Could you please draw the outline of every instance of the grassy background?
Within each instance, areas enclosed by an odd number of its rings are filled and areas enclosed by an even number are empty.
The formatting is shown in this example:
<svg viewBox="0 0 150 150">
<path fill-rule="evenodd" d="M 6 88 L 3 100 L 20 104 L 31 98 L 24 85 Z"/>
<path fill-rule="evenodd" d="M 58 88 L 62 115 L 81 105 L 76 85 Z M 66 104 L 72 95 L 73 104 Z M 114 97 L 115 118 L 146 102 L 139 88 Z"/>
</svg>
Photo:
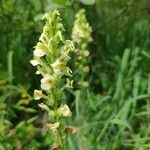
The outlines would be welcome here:
<svg viewBox="0 0 150 150">
<path fill-rule="evenodd" d="M 73 116 L 70 122 L 80 127 L 79 133 L 75 136 L 68 138 L 69 149 L 74 150 L 118 150 L 123 149 L 128 150 L 146 150 L 150 149 L 150 66 L 150 4 L 150 0 L 75 0 L 36 0 L 26 0 L 22 1 L 16 0 L 1 0 L 0 3 L 0 123 L 1 127 L 0 132 L 0 150 L 25 149 L 47 149 L 50 142 L 50 135 L 41 133 L 41 129 L 45 119 L 42 111 L 37 113 L 38 108 L 32 97 L 33 90 L 39 87 L 39 78 L 35 76 L 35 71 L 28 61 L 32 58 L 33 45 L 34 47 L 44 25 L 39 21 L 43 13 L 55 9 L 59 9 L 61 13 L 62 21 L 66 30 L 65 37 L 70 38 L 74 20 L 75 13 L 81 8 L 85 8 L 88 21 L 93 29 L 92 37 L 94 41 L 89 45 L 90 53 L 90 73 L 89 75 L 90 87 L 76 92 L 76 96 L 71 96 L 69 103 L 73 112 Z"/>
</svg>

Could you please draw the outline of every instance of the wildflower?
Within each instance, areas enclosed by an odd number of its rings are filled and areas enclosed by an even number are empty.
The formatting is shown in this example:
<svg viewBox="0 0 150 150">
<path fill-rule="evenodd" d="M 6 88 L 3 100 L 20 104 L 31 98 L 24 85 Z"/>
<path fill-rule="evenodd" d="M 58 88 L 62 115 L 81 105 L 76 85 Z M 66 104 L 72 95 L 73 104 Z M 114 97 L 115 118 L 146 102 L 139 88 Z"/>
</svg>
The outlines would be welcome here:
<svg viewBox="0 0 150 150">
<path fill-rule="evenodd" d="M 67 54 L 72 51 L 74 50 L 74 45 L 72 41 L 68 40 L 67 41 L 66 39 L 65 44 L 63 47 L 63 51 L 62 52 Z"/>
<path fill-rule="evenodd" d="M 88 73 L 90 69 L 89 66 L 85 66 L 83 69 L 83 73 L 84 72 Z"/>
<path fill-rule="evenodd" d="M 34 56 L 39 57 L 41 57 L 45 55 L 45 51 L 44 53 L 41 49 L 36 48 L 33 52 Z"/>
<path fill-rule="evenodd" d="M 40 64 L 38 60 L 34 59 L 29 62 L 34 66 L 36 66 Z"/>
<path fill-rule="evenodd" d="M 74 43 L 76 46 L 76 62 L 75 64 L 78 69 L 76 73 L 77 78 L 81 79 L 80 80 L 79 84 L 82 88 L 84 87 L 88 87 L 89 85 L 90 84 L 86 81 L 87 79 L 87 74 L 85 73 L 88 73 L 90 68 L 89 67 L 88 65 L 89 63 L 88 55 L 89 57 L 90 53 L 88 49 L 88 42 L 89 44 L 92 40 L 91 33 L 92 33 L 92 29 L 88 22 L 87 21 L 85 14 L 85 10 L 83 9 L 81 9 L 76 15 L 76 20 L 75 20 L 73 29 L 72 34 L 72 39 Z"/>
<path fill-rule="evenodd" d="M 52 129 L 52 130 L 56 129 L 61 125 L 59 124 L 61 123 L 57 122 L 52 124 L 47 124 L 48 129 Z"/>
<path fill-rule="evenodd" d="M 42 66 L 39 66 L 38 64 L 37 69 L 37 70 L 35 74 L 39 75 L 40 74 L 44 76 L 45 74 L 43 71 L 43 70 Z"/>
<path fill-rule="evenodd" d="M 67 81 L 66 86 L 68 88 L 73 88 L 73 80 L 70 81 L 67 77 Z"/>
<path fill-rule="evenodd" d="M 80 85 L 83 87 L 88 87 L 89 86 L 89 82 L 85 81 L 81 82 L 79 82 L 79 86 Z"/>
<path fill-rule="evenodd" d="M 51 145 L 51 150 L 59 150 L 59 144 L 55 143 Z"/>
<path fill-rule="evenodd" d="M 39 41 L 44 42 L 42 43 L 47 43 L 49 41 L 48 38 L 45 33 L 42 33 L 39 39 Z"/>
<path fill-rule="evenodd" d="M 43 92 L 42 94 L 42 90 L 34 90 L 34 99 L 37 100 L 38 100 L 44 97 Z"/>
<path fill-rule="evenodd" d="M 84 58 L 85 57 L 88 57 L 89 55 L 89 51 L 87 50 L 86 49 L 83 53 Z"/>
<path fill-rule="evenodd" d="M 66 64 L 64 62 L 57 59 L 53 64 L 51 64 L 52 67 L 55 74 L 60 75 L 66 75 L 70 76 L 72 72 L 70 68 L 64 65 Z"/>
<path fill-rule="evenodd" d="M 41 80 L 41 88 L 44 90 L 48 90 L 52 87 L 54 80 L 54 79 L 50 74 L 49 76 L 48 74 L 44 76 Z"/>
<path fill-rule="evenodd" d="M 40 37 L 39 41 L 35 47 L 35 50 L 33 51 L 34 59 L 30 61 L 32 65 L 37 66 L 37 69 L 36 74 L 40 74 L 43 76 L 41 80 L 41 88 L 42 90 L 34 90 L 34 98 L 37 100 L 44 98 L 45 103 L 41 103 L 37 105 L 43 110 L 47 111 L 47 117 L 48 115 L 47 122 L 47 126 L 45 126 L 45 129 L 49 129 L 53 130 L 58 132 L 53 132 L 51 134 L 52 141 L 55 141 L 57 139 L 58 144 L 54 143 L 51 147 L 52 150 L 65 149 L 62 147 L 65 147 L 64 143 L 66 143 L 65 138 L 66 134 L 60 130 L 64 129 L 65 125 L 64 127 L 63 119 L 61 119 L 61 116 L 67 117 L 71 116 L 71 112 L 68 106 L 66 105 L 62 105 L 58 109 L 58 105 L 59 105 L 61 101 L 61 97 L 63 97 L 63 93 L 62 92 L 65 86 L 72 88 L 73 81 L 70 81 L 68 78 L 66 86 L 62 81 L 66 78 L 66 74 L 67 76 L 71 76 L 72 71 L 71 70 L 67 65 L 68 61 L 71 59 L 69 55 L 74 49 L 74 45 L 72 41 L 68 40 L 65 40 L 62 31 L 64 31 L 63 25 L 60 22 L 59 13 L 58 11 L 55 11 L 47 13 L 42 18 L 46 20 L 46 24 L 43 28 L 43 32 Z M 58 129 L 61 123 L 61 127 L 59 130 L 62 134 L 59 134 Z M 46 95 L 45 96 L 42 92 L 43 89 L 44 90 Z M 56 122 L 54 123 L 51 122 Z"/>
<path fill-rule="evenodd" d="M 38 70 L 37 70 L 35 74 L 40 75 L 38 74 L 42 74 L 42 72 Z"/>
<path fill-rule="evenodd" d="M 43 103 L 41 103 L 37 105 L 41 108 L 41 109 L 46 111 L 49 112 L 49 110 L 50 110 L 48 106 Z"/>
<path fill-rule="evenodd" d="M 85 11 L 86 10 L 82 9 L 77 13 L 76 18 L 74 25 L 72 34 L 72 38 L 75 43 L 79 43 L 83 41 L 81 40 L 87 39 L 85 40 L 89 42 L 92 41 L 91 35 L 92 29 L 86 19 L 85 15 Z"/>
<path fill-rule="evenodd" d="M 68 117 L 72 115 L 72 114 L 69 108 L 65 103 L 63 106 L 62 104 L 62 106 L 58 108 L 58 114 L 61 116 Z"/>
<path fill-rule="evenodd" d="M 64 62 L 59 61 L 61 60 L 57 60 L 52 64 L 51 65 L 52 67 L 54 72 L 59 75 L 63 72 L 64 72 L 65 66 Z"/>
<path fill-rule="evenodd" d="M 79 61 L 82 60 L 82 56 L 80 56 L 76 59 Z"/>
<path fill-rule="evenodd" d="M 89 82 L 85 81 L 83 82 L 82 83 L 83 88 L 84 87 L 88 87 L 89 86 Z"/>
<path fill-rule="evenodd" d="M 48 51 L 48 46 L 47 45 L 40 42 L 39 41 L 35 47 L 35 50 L 33 52 L 34 56 L 39 57 L 43 57 L 45 54 L 46 56 L 46 54 Z"/>
</svg>

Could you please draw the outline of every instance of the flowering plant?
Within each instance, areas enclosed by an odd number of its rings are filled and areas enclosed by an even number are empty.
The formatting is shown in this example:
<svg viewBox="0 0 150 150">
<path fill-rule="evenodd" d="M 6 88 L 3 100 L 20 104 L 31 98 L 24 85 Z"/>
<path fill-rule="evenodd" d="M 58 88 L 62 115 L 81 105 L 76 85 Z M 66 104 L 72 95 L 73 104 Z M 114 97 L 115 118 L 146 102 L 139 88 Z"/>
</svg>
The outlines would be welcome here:
<svg viewBox="0 0 150 150">
<path fill-rule="evenodd" d="M 78 68 L 76 73 L 75 73 L 78 78 L 80 87 L 88 87 L 89 85 L 87 77 L 87 75 L 90 69 L 89 64 L 89 54 L 90 54 L 88 49 L 88 45 L 92 40 L 91 34 L 92 30 L 92 29 L 88 22 L 87 21 L 85 14 L 85 10 L 83 9 L 82 9 L 76 14 L 76 18 L 75 20 L 73 29 L 72 34 L 72 39 L 75 45 L 76 49 L 76 67 L 74 68 Z"/>
<path fill-rule="evenodd" d="M 71 112 L 67 104 L 64 104 L 62 99 L 63 97 L 63 92 L 66 87 L 68 88 L 72 88 L 72 81 L 70 81 L 67 77 L 71 76 L 72 70 L 67 66 L 67 62 L 71 59 L 69 55 L 74 49 L 74 47 L 73 42 L 69 40 L 65 40 L 65 39 L 62 34 L 64 30 L 63 26 L 60 22 L 60 15 L 59 13 L 56 9 L 55 11 L 47 13 L 43 16 L 43 19 L 47 21 L 43 29 L 43 33 L 41 35 L 33 53 L 33 60 L 30 61 L 32 65 L 37 67 L 37 69 L 36 74 L 40 74 L 42 75 L 41 84 L 41 90 L 34 89 L 34 99 L 37 100 L 43 99 L 43 102 L 38 104 L 40 108 L 48 113 L 48 121 L 46 126 L 45 127 L 46 130 L 50 130 L 50 131 L 52 135 L 52 142 L 51 149 L 65 149 L 67 135 L 68 131 L 72 131 L 73 134 L 75 130 L 76 129 L 70 126 L 67 127 L 64 122 L 63 118 L 68 117 L 70 117 L 72 113 Z M 67 80 L 67 83 L 65 83 L 65 80 Z M 70 130 L 67 129 L 69 128 Z"/>
</svg>

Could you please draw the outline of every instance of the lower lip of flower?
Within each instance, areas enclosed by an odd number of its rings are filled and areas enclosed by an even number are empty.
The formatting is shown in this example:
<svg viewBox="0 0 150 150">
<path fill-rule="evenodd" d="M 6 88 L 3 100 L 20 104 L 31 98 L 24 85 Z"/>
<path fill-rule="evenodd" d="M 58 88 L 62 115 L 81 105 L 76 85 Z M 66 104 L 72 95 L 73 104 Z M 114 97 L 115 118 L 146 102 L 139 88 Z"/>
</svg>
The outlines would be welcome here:
<svg viewBox="0 0 150 150">
<path fill-rule="evenodd" d="M 50 77 L 45 77 L 41 79 L 41 88 L 44 90 L 48 90 L 52 87 L 53 79 L 53 78 L 49 76 Z"/>
</svg>

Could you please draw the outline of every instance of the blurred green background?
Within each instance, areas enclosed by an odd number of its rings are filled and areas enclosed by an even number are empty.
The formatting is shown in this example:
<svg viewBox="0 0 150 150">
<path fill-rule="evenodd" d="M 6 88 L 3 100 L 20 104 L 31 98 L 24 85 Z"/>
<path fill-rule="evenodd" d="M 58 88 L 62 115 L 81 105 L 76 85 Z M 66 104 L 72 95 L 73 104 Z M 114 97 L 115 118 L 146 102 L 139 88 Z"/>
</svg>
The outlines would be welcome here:
<svg viewBox="0 0 150 150">
<path fill-rule="evenodd" d="M 70 39 L 76 12 L 83 7 L 86 11 L 87 19 L 93 30 L 92 34 L 93 42 L 89 45 L 90 55 L 90 72 L 89 77 L 90 86 L 77 92 L 75 96 L 70 96 L 69 104 L 73 113 L 73 117 L 69 121 L 80 128 L 79 133 L 68 138 L 69 150 L 150 150 L 150 0 L 0 0 L 0 150 L 26 150 L 49 149 L 50 135 L 41 133 L 41 128 L 44 121 L 43 112 L 38 111 L 36 103 L 32 97 L 33 90 L 39 87 L 39 78 L 35 75 L 35 71 L 29 62 L 32 58 L 33 47 L 35 46 L 42 31 L 43 24 L 40 20 L 43 14 L 51 10 L 58 9 L 61 14 L 62 21 L 66 30 L 65 34 L 66 38 Z"/>
</svg>

